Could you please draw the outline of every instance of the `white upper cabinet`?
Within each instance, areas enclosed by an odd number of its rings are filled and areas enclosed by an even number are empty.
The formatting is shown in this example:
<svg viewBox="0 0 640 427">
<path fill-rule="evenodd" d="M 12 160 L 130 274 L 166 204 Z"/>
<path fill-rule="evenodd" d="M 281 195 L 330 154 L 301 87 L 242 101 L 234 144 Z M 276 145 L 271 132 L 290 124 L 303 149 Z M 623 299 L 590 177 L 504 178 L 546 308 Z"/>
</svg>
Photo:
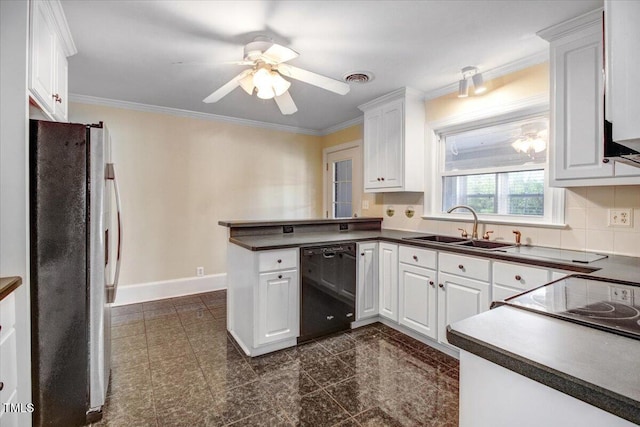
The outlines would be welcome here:
<svg viewBox="0 0 640 427">
<path fill-rule="evenodd" d="M 424 97 L 421 92 L 408 88 L 403 88 L 358 107 L 364 112 L 364 192 L 379 192 L 424 191 L 424 138 L 425 116 Z"/>
<path fill-rule="evenodd" d="M 551 113 L 550 186 L 560 187 L 602 185 L 640 184 L 640 170 L 618 163 L 604 161 L 604 98 L 602 10 L 600 9 L 538 32 L 539 36 L 550 42 Z"/>
<path fill-rule="evenodd" d="M 640 1 L 615 1 L 605 0 L 605 31 L 607 78 L 606 84 L 607 102 L 607 119 L 613 124 L 613 141 L 629 143 L 636 151 L 640 151 L 640 87 L 637 74 L 640 67 Z"/>
<path fill-rule="evenodd" d="M 59 1 L 46 1 L 38 0 L 30 2 L 30 37 L 29 68 L 29 92 L 31 97 L 40 108 L 49 118 L 59 121 L 68 121 L 68 68 L 67 57 L 77 53 Z"/>
</svg>

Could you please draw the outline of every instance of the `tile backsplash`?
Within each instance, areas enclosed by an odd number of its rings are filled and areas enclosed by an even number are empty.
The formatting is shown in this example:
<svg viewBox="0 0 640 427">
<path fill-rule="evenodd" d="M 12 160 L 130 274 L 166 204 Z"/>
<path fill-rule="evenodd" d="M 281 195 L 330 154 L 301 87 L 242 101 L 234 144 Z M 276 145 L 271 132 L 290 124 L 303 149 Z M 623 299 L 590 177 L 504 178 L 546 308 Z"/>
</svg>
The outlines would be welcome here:
<svg viewBox="0 0 640 427">
<path fill-rule="evenodd" d="M 480 236 L 487 230 L 494 231 L 490 240 L 514 241 L 513 229 L 522 231 L 522 243 L 561 248 L 592 251 L 605 253 L 640 257 L 640 186 L 605 186 L 601 187 L 578 187 L 565 190 L 565 230 L 530 226 L 517 226 L 499 225 L 481 222 L 479 229 Z M 457 222 L 422 219 L 423 211 L 423 194 L 384 194 L 383 227 L 450 235 L 460 235 L 458 228 L 464 228 L 471 234 L 471 224 L 467 222 Z M 609 209 L 632 209 L 632 227 L 608 226 Z M 416 213 L 411 219 L 405 215 L 406 207 L 413 207 Z M 395 213 L 393 217 L 386 216 L 387 206 L 393 206 Z"/>
</svg>

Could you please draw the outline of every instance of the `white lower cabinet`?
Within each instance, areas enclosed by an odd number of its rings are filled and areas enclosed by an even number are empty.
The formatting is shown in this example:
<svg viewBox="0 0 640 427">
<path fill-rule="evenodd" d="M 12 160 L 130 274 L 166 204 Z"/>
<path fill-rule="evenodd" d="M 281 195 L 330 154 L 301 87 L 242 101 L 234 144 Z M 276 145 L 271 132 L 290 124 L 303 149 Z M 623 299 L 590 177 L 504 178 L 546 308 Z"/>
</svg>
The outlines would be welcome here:
<svg viewBox="0 0 640 427">
<path fill-rule="evenodd" d="M 247 355 L 256 356 L 296 345 L 300 327 L 299 318 L 300 309 L 299 278 L 298 266 L 299 258 L 299 249 L 292 249 L 261 251 L 252 251 L 230 243 L 228 247 L 227 297 L 228 315 L 228 330 Z"/>
<path fill-rule="evenodd" d="M 393 321 L 398 322 L 398 245 L 381 242 L 379 245 L 378 279 L 379 289 L 379 315 Z"/>
<path fill-rule="evenodd" d="M 298 275 L 296 270 L 289 270 L 260 274 L 258 290 L 258 332 L 256 340 L 259 345 L 266 344 L 289 338 L 294 338 L 298 336 L 298 312 L 297 308 L 298 302 Z"/>
<path fill-rule="evenodd" d="M 549 277 L 550 273 L 547 268 L 533 267 L 515 263 L 498 262 L 494 262 L 493 267 L 493 301 L 500 301 L 531 289 L 544 285 L 550 281 Z"/>
<path fill-rule="evenodd" d="M 438 340 L 442 343 L 449 345 L 446 336 L 446 326 L 485 311 L 489 310 L 490 302 L 490 285 L 489 283 L 440 272 L 438 274 Z"/>
<path fill-rule="evenodd" d="M 378 242 L 368 242 L 366 243 L 357 243 L 357 249 L 358 254 L 357 263 L 356 320 L 360 320 L 372 317 L 377 316 L 379 311 L 378 306 L 379 293 L 378 284 Z"/>
<path fill-rule="evenodd" d="M 431 338 L 437 339 L 437 317 L 436 312 L 437 308 L 436 275 L 436 271 L 431 269 L 423 268 L 407 264 L 399 263 L 399 323 L 413 330 Z"/>
<path fill-rule="evenodd" d="M 15 326 L 16 316 L 15 291 L 4 298 L 0 303 L 0 382 L 3 386 L 0 390 L 0 426 L 17 426 L 17 412 L 6 412 L 4 403 L 15 403 L 17 398 L 17 338 Z"/>
</svg>

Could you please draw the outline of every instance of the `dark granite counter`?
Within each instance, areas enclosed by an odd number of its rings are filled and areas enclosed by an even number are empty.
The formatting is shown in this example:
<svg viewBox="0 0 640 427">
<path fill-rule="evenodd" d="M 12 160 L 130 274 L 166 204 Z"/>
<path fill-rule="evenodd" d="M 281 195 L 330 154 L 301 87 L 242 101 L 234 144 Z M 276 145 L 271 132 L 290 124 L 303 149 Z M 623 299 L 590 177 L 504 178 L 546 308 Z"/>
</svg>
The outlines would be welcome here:
<svg viewBox="0 0 640 427">
<path fill-rule="evenodd" d="M 309 219 L 287 220 L 222 220 L 218 222 L 219 225 L 231 228 L 250 228 L 265 227 L 289 225 L 316 225 L 329 224 L 352 223 L 358 223 L 375 221 L 380 222 L 384 219 L 380 217 L 359 217 L 357 218 L 329 219 Z"/>
<path fill-rule="evenodd" d="M 22 284 L 22 278 L 15 276 L 17 277 L 4 277 L 0 278 L 0 301 L 2 300 L 10 294 Z"/>
<path fill-rule="evenodd" d="M 502 306 L 450 325 L 447 331 L 448 341 L 462 349 L 557 390 L 632 422 L 640 424 L 640 341 L 561 320 L 506 306 Z"/>
</svg>

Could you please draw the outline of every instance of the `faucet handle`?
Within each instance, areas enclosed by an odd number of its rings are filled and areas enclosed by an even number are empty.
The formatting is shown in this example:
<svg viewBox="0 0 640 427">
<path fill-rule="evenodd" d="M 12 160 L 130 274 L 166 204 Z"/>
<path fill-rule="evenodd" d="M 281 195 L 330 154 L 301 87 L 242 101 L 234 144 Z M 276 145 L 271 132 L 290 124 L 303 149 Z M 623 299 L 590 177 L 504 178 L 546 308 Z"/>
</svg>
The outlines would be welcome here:
<svg viewBox="0 0 640 427">
<path fill-rule="evenodd" d="M 466 230 L 462 228 L 459 228 L 457 229 L 461 231 L 461 237 L 466 238 L 468 237 L 468 234 Z"/>
<path fill-rule="evenodd" d="M 484 241 L 485 240 L 489 240 L 490 238 L 490 233 L 492 233 L 495 231 L 488 230 L 487 232 L 486 230 L 483 236 Z"/>
<path fill-rule="evenodd" d="M 513 230 L 513 232 L 515 235 L 516 245 L 520 245 L 521 243 L 521 232 L 518 230 Z"/>
</svg>

